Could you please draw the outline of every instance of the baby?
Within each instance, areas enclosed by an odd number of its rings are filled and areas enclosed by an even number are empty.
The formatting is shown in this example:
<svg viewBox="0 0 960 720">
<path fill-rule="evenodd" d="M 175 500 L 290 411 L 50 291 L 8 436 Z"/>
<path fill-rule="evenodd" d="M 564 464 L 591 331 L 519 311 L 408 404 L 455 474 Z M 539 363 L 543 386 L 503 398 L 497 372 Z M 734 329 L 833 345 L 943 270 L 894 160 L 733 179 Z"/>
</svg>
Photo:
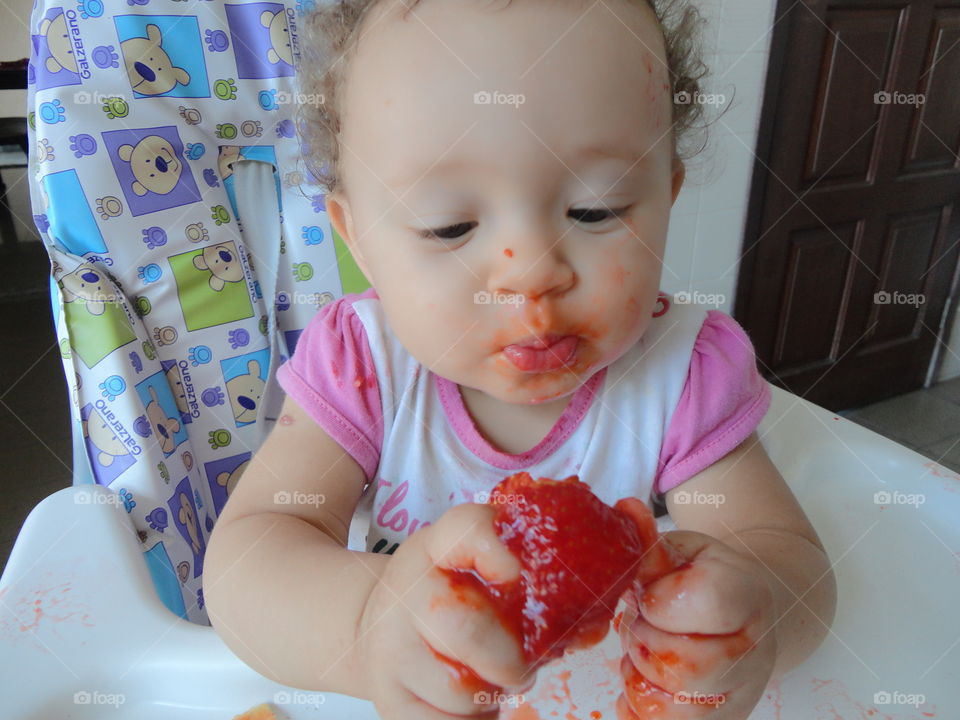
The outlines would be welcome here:
<svg viewBox="0 0 960 720">
<path fill-rule="evenodd" d="M 276 427 L 253 458 L 215 526 L 206 556 L 204 593 L 212 625 L 236 654 L 259 672 L 287 685 L 369 698 L 387 720 L 496 717 L 499 707 L 476 699 L 494 697 L 449 672 L 452 658 L 487 690 L 522 692 L 535 681 L 535 669 L 483 599 L 457 597 L 441 568 L 473 568 L 491 583 L 517 578 L 518 562 L 495 535 L 486 494 L 504 476 L 523 470 L 536 477 L 579 476 L 608 505 L 623 497 L 664 501 L 678 530 L 664 534 L 688 561 L 641 593 L 628 593 L 619 632 L 626 654 L 624 676 L 645 682 L 617 706 L 622 717 L 702 717 L 723 720 L 748 717 L 769 681 L 809 657 L 827 633 L 835 610 L 835 580 L 818 537 L 754 432 L 771 402 L 748 336 L 728 314 L 673 302 L 659 289 L 670 210 L 684 181 L 685 145 L 702 106 L 672 100 L 699 92 L 698 12 L 678 0 L 516 0 L 492 4 L 475 0 L 349 0 L 321 4 L 305 25 L 301 74 L 305 92 L 323 93 L 323 104 L 303 107 L 300 130 L 326 190 L 326 211 L 372 288 L 325 305 L 311 321 L 277 377 L 288 395 Z"/>
</svg>

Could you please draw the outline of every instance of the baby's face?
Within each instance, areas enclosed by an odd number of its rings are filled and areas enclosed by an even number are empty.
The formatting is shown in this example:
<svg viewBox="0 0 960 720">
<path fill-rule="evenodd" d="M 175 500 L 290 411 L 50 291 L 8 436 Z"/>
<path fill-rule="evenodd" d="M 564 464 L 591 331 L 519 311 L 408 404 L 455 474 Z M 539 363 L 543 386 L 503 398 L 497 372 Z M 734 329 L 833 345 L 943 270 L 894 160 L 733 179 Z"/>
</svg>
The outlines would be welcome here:
<svg viewBox="0 0 960 720">
<path fill-rule="evenodd" d="M 368 17 L 346 81 L 342 126 L 343 189 L 326 198 L 331 219 L 381 298 L 391 328 L 411 354 L 437 374 L 507 402 L 540 403 L 572 393 L 596 371 L 618 359 L 643 335 L 655 307 L 670 209 L 683 180 L 682 165 L 673 163 L 669 82 L 662 41 L 652 11 L 623 2 L 601 4 L 515 0 L 509 7 L 472 0 L 447 1 L 423 0 L 404 22 L 389 2 Z M 552 344 L 548 350 L 522 349 L 521 345 L 538 338 Z"/>
</svg>

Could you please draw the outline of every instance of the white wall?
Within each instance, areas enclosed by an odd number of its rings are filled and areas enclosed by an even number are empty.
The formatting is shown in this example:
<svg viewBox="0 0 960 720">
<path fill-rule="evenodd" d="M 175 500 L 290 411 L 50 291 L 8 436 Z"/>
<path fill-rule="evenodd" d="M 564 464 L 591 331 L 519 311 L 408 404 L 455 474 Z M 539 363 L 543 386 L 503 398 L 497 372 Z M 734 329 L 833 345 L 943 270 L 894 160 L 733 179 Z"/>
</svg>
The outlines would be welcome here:
<svg viewBox="0 0 960 720">
<path fill-rule="evenodd" d="M 729 107 L 710 127 L 708 148 L 690 163 L 688 178 L 675 203 L 671 217 L 661 287 L 666 292 L 698 292 L 718 295 L 716 307 L 730 314 L 732 310 L 741 254 L 748 199 L 776 0 L 701 0 L 697 3 L 707 20 L 705 62 L 711 71 L 704 83 L 704 92 L 724 96 Z M 717 117 L 718 109 L 708 107 L 711 117 Z"/>
</svg>

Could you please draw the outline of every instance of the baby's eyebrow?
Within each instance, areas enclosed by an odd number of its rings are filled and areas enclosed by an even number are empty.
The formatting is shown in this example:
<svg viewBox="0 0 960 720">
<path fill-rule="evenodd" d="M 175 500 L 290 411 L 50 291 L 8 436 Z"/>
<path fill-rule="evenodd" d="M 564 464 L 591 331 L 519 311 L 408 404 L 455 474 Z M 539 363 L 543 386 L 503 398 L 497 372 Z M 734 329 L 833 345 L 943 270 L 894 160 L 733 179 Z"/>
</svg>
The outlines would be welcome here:
<svg viewBox="0 0 960 720">
<path fill-rule="evenodd" d="M 554 152 L 566 166 L 573 168 L 585 159 L 602 158 L 622 159 L 630 163 L 632 168 L 647 162 L 650 157 L 650 148 L 640 149 L 614 143 L 596 143 L 580 147 L 567 157 L 559 152 Z M 403 177 L 394 182 L 386 181 L 394 188 L 405 189 L 411 185 L 447 170 L 456 170 L 467 171 L 478 166 L 477 161 L 465 158 L 446 158 L 434 164 L 428 164 L 424 167 L 419 167 L 414 173 L 404 173 Z"/>
</svg>

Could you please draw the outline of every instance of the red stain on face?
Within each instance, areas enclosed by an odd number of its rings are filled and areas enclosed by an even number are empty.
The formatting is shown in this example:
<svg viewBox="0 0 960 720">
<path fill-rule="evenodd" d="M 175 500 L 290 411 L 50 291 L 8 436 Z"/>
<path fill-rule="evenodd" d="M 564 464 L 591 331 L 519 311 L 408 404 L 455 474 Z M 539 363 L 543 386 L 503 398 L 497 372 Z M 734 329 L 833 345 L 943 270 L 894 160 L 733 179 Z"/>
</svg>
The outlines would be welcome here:
<svg viewBox="0 0 960 720">
<path fill-rule="evenodd" d="M 513 257 L 513 251 L 509 248 L 505 248 L 503 252 L 506 257 L 511 258 Z"/>
<path fill-rule="evenodd" d="M 565 390 L 556 388 L 574 379 L 579 386 L 593 374 L 593 369 L 602 359 L 597 345 L 611 331 L 603 310 L 596 310 L 574 321 L 565 322 L 556 318 L 555 305 L 548 301 L 528 299 L 523 306 L 523 315 L 515 315 L 508 319 L 508 326 L 495 332 L 490 344 L 494 349 L 496 372 L 512 382 L 516 382 L 519 374 L 516 368 L 502 352 L 503 348 L 533 335 L 542 336 L 550 334 L 578 336 L 579 340 L 575 356 L 572 362 L 555 370 L 523 376 L 522 386 L 525 391 L 534 393 L 545 392 L 550 393 L 544 398 L 538 398 L 531 402 L 539 402 L 562 394 Z"/>
</svg>

